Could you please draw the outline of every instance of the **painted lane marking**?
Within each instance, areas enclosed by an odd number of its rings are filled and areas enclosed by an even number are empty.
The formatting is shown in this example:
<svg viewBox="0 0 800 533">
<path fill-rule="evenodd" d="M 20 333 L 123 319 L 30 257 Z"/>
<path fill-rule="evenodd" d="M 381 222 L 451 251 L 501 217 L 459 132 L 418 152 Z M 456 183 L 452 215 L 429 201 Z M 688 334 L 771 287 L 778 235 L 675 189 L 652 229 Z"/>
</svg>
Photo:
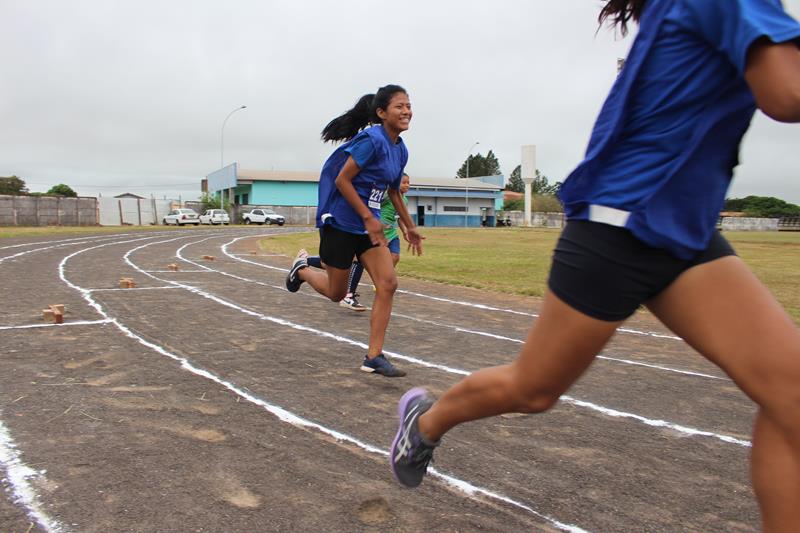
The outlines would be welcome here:
<svg viewBox="0 0 800 533">
<path fill-rule="evenodd" d="M 110 320 L 104 319 L 105 320 L 85 321 L 79 321 L 67 322 L 60 324 L 35 324 L 15 326 L 0 326 L 0 330 L 7 330 L 30 329 L 38 328 L 59 327 L 75 326 L 92 325 L 105 324 L 110 322 Z"/>
<path fill-rule="evenodd" d="M 675 368 L 667 366 L 602 355 L 598 355 L 597 358 L 618 363 L 644 367 L 686 375 L 724 381 L 732 381 L 726 376 L 719 376 Z M 524 340 L 504 336 L 481 331 L 468 329 L 454 325 L 440 323 L 426 319 L 421 319 L 392 311 L 391 316 L 419 322 L 439 327 L 448 328 L 464 333 L 479 335 L 520 344 L 524 344 Z M 272 285 L 267 283 L 253 280 L 203 266 L 209 270 L 228 277 L 284 291 L 287 290 L 282 286 Z M 241 260 L 242 262 L 277 270 L 288 272 L 288 270 L 251 261 Z M 243 238 L 251 238 L 251 236 L 237 238 L 222 246 L 222 252 L 235 259 L 240 259 L 227 252 L 227 246 Z M 328 299 L 314 292 L 311 296 L 327 301 Z M 197 266 L 202 266 L 177 254 L 181 259 Z M 305 292 L 301 292 L 302 296 L 310 296 Z"/>
<path fill-rule="evenodd" d="M 601 355 L 597 355 L 596 358 L 630 365 L 639 366 L 687 375 L 731 382 L 730 378 L 724 376 L 720 376 L 685 370 L 675 368 L 651 363 L 647 363 L 615 357 Z M 451 328 L 457 331 L 512 342 L 519 344 L 524 344 L 525 340 L 490 333 L 477 330 L 468 329 L 457 326 L 439 323 L 406 315 L 394 313 L 391 315 L 406 319 L 440 327 Z"/>
<path fill-rule="evenodd" d="M 470 307 L 483 310 L 506 313 L 535 318 L 540 318 L 538 314 L 497 307 L 465 301 L 460 301 L 418 293 L 401 289 L 397 289 L 396 293 L 400 293 L 450 304 Z M 225 254 L 238 261 L 250 264 L 264 268 L 288 272 L 288 269 L 276 267 L 253 261 L 246 260 L 236 255 L 227 252 L 227 246 L 241 239 L 255 237 L 253 236 L 242 236 L 224 245 L 222 249 Z M 683 339 L 677 336 L 655 332 L 642 331 L 629 328 L 620 327 L 617 331 L 623 333 L 682 341 Z"/>
<path fill-rule="evenodd" d="M 136 334 L 117 319 L 107 314 L 101 305 L 92 298 L 90 293 L 69 281 L 64 274 L 64 268 L 68 260 L 80 253 L 105 246 L 101 245 L 77 251 L 65 257 L 59 264 L 59 277 L 69 286 L 80 293 L 90 306 L 127 336 L 145 346 L 179 363 L 181 368 L 223 386 L 240 397 L 263 408 L 282 421 L 300 427 L 312 428 L 338 440 L 355 445 L 367 451 L 389 457 L 388 451 L 366 443 L 356 438 L 299 416 L 279 406 L 271 404 L 206 370 L 194 365 L 187 359 L 167 351 L 164 347 L 151 342 Z M 476 494 L 505 503 L 526 511 L 560 529 L 572 533 L 586 533 L 584 529 L 558 521 L 535 510 L 531 507 L 506 496 L 475 485 L 431 468 L 429 473 L 470 497 Z M 131 262 L 128 256 L 133 252 L 156 243 L 150 243 L 129 250 L 124 257 L 126 262 L 143 273 L 146 273 Z"/>
<path fill-rule="evenodd" d="M 87 291 L 92 292 L 112 292 L 123 291 L 125 292 L 149 290 L 160 290 L 173 289 L 177 287 L 169 286 L 159 286 L 157 287 L 145 287 L 123 288 L 104 288 L 86 289 Z"/>
<path fill-rule="evenodd" d="M 190 292 L 258 319 L 268 321 L 297 330 L 312 333 L 319 336 L 355 346 L 365 350 L 369 347 L 365 343 L 279 318 L 266 315 L 250 310 L 223 299 L 213 294 L 193 286 L 173 281 L 164 280 L 145 272 L 130 260 L 130 254 L 138 250 L 160 243 L 146 243 L 130 250 L 123 258 L 131 267 L 142 272 L 156 280 L 176 285 Z M 633 413 L 629 413 L 608 408 L 589 402 L 577 399 L 567 395 L 562 395 L 560 400 L 567 403 L 590 409 L 608 416 L 631 419 L 653 427 L 663 427 L 692 436 L 711 437 L 727 443 L 736 444 L 740 446 L 751 447 L 750 441 L 738 439 L 727 435 L 710 432 L 658 419 L 652 419 Z M 471 375 L 469 371 L 427 361 L 419 358 L 390 351 L 384 350 L 387 355 L 428 368 L 441 370 L 447 373 L 464 376 Z M 187 243 L 175 253 L 180 257 L 180 250 L 194 243 Z"/>
<path fill-rule="evenodd" d="M 46 531 L 54 533 L 67 533 L 66 529 L 57 521 L 49 517 L 46 512 L 42 509 L 42 505 L 30 481 L 31 480 L 44 477 L 45 471 L 36 471 L 22 462 L 19 452 L 7 429 L 0 418 L 0 464 L 7 474 L 3 479 L 10 487 L 14 502 L 23 505 L 27 511 L 27 515 Z"/>
</svg>

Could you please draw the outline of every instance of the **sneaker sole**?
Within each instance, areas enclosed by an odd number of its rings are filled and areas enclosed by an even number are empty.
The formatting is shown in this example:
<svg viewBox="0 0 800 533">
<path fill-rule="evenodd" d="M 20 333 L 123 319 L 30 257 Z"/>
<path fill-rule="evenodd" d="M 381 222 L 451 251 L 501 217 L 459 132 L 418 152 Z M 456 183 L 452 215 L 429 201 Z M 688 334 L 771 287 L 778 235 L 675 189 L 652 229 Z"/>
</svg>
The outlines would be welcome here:
<svg viewBox="0 0 800 533">
<path fill-rule="evenodd" d="M 406 486 L 400 479 L 395 469 L 394 457 L 395 455 L 397 445 L 401 437 L 402 429 L 402 424 L 409 404 L 411 400 L 419 396 L 423 396 L 427 394 L 427 390 L 417 387 L 409 390 L 402 396 L 398 404 L 398 415 L 399 419 L 398 430 L 390 448 L 390 463 L 393 476 L 401 485 Z"/>
</svg>

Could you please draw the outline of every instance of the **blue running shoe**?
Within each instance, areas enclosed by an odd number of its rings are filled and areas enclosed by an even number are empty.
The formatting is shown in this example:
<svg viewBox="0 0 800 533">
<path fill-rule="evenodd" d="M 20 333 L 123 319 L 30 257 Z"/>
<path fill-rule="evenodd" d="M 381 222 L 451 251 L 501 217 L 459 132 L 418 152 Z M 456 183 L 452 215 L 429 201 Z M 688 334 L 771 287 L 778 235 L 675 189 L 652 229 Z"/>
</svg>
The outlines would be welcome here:
<svg viewBox="0 0 800 533">
<path fill-rule="evenodd" d="M 373 359 L 365 358 L 360 369 L 365 372 L 380 374 L 386 377 L 402 377 L 406 375 L 406 372 L 399 369 L 392 365 L 386 357 L 382 353 Z"/>
<path fill-rule="evenodd" d="M 418 420 L 421 415 L 430 409 L 434 402 L 433 398 L 424 388 L 413 388 L 405 393 L 398 404 L 399 428 L 390 450 L 390 461 L 393 474 L 398 481 L 405 486 L 411 488 L 417 487 L 421 482 L 433 457 L 433 451 L 441 442 L 431 442 L 420 433 L 418 425 Z"/>
<path fill-rule="evenodd" d="M 293 263 L 286 278 L 285 285 L 287 290 L 294 293 L 298 291 L 303 282 L 298 276 L 299 271 L 308 267 L 307 258 L 307 253 L 302 249 L 298 254 Z"/>
</svg>

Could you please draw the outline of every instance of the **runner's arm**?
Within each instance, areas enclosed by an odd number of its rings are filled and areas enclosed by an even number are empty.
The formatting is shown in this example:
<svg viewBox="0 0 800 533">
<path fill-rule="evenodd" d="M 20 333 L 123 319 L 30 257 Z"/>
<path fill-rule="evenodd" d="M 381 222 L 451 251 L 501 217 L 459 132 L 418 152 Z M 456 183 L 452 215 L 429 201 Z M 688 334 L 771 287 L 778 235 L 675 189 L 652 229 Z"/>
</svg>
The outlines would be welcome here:
<svg viewBox="0 0 800 533">
<path fill-rule="evenodd" d="M 794 42 L 778 44 L 774 43 L 763 37 L 749 48 L 745 77 L 759 108 L 770 117 L 781 122 L 800 122 L 800 50 Z"/>
<path fill-rule="evenodd" d="M 348 203 L 361 218 L 372 243 L 378 245 L 386 245 L 387 243 L 383 232 L 384 228 L 382 223 L 374 216 L 372 212 L 363 202 L 353 186 L 352 181 L 360 171 L 360 167 L 356 163 L 352 156 L 349 156 L 339 173 L 335 181 L 336 187 Z"/>
<path fill-rule="evenodd" d="M 409 243 L 409 247 L 414 255 L 422 255 L 422 241 L 424 238 L 418 232 L 414 223 L 408 213 L 406 206 L 402 199 L 402 194 L 396 189 L 389 188 L 388 194 L 397 214 L 400 217 L 398 223 L 405 226 L 404 236 Z"/>
</svg>

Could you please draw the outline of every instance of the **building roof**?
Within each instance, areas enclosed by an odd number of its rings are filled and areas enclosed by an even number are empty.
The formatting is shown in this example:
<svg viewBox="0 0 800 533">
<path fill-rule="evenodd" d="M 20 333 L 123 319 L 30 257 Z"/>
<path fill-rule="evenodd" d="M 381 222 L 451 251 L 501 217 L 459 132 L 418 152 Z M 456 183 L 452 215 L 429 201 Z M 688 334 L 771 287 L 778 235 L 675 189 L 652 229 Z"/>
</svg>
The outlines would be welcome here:
<svg viewBox="0 0 800 533">
<path fill-rule="evenodd" d="M 319 172 L 293 171 L 274 171 L 239 169 L 237 175 L 239 184 L 255 181 L 268 181 L 319 182 Z M 471 178 L 431 178 L 411 176 L 411 186 L 417 188 L 438 188 L 463 190 L 464 188 L 500 191 L 503 187 Z"/>
<path fill-rule="evenodd" d="M 304 182 L 319 182 L 319 172 L 293 171 L 258 170 L 238 169 L 237 176 L 239 182 L 256 181 L 281 181 Z"/>
</svg>

